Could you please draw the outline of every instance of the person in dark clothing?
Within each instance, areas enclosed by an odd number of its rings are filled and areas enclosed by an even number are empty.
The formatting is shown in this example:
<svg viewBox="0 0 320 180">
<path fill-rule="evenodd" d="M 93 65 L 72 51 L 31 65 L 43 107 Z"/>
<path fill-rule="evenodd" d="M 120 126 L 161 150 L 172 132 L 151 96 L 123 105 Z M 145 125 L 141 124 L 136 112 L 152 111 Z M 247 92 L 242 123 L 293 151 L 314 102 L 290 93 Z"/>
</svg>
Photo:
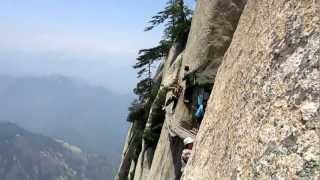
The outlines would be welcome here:
<svg viewBox="0 0 320 180">
<path fill-rule="evenodd" d="M 169 106 L 172 102 L 173 104 L 172 109 L 172 113 L 176 107 L 178 100 L 182 90 L 182 87 L 178 85 L 180 84 L 177 84 L 173 87 L 168 88 L 171 90 L 172 90 L 172 96 L 168 98 L 168 99 L 165 104 L 165 107 Z"/>
<path fill-rule="evenodd" d="M 194 79 L 195 81 L 194 76 L 194 74 L 189 72 L 190 69 L 189 66 L 185 66 L 184 70 L 184 74 L 183 81 L 187 82 L 186 83 L 184 95 L 184 101 L 186 104 L 190 104 L 192 101 L 193 89 Z"/>
</svg>

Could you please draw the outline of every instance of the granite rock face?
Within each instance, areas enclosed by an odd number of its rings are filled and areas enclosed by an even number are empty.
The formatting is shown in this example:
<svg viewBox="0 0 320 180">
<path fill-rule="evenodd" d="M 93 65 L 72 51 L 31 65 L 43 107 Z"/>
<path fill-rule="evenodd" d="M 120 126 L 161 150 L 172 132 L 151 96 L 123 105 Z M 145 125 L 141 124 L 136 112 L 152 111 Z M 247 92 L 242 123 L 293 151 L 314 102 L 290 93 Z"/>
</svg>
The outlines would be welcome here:
<svg viewBox="0 0 320 180">
<path fill-rule="evenodd" d="M 246 1 L 242 0 L 199 0 L 197 6 L 194 16 L 187 44 L 185 50 L 172 62 L 167 60 L 162 85 L 167 86 L 177 82 L 184 88 L 185 85 L 182 79 L 184 75 L 184 66 L 189 66 L 191 71 L 205 74 L 213 82 L 219 66 L 223 58 L 223 56 L 230 44 L 238 22 Z M 182 140 L 187 137 L 195 137 L 195 133 L 190 131 L 194 125 L 192 113 L 183 101 L 183 95 L 181 95 L 178 101 L 177 106 L 173 112 L 170 110 L 167 111 L 159 142 L 156 149 L 148 179 L 152 180 L 175 179 L 180 179 L 181 173 L 181 164 L 180 160 L 181 152 L 183 147 Z M 171 97 L 171 92 L 168 92 L 167 98 Z M 170 105 L 167 109 L 171 109 Z"/>
<path fill-rule="evenodd" d="M 149 130 L 161 126 L 162 128 L 156 148 L 148 146 L 144 140 L 141 147 L 137 148 L 130 144 L 130 137 L 124 154 L 124 158 L 118 179 L 153 180 L 179 180 L 244 179 L 315 179 L 320 178 L 320 0 L 198 0 L 187 44 L 185 49 L 178 45 L 172 47 L 168 58 L 164 59 L 155 78 L 162 84 L 153 103 L 145 129 Z M 166 88 L 176 83 L 185 88 L 185 84 L 182 80 L 184 74 L 183 70 L 185 66 L 189 66 L 191 71 L 207 78 L 214 85 L 203 122 L 197 135 L 192 129 L 194 125 L 192 113 L 183 101 L 183 94 L 180 95 L 176 108 L 172 111 L 172 104 L 166 108 L 164 120 L 159 121 L 158 115 L 162 111 L 164 100 L 169 98 L 173 93 Z M 180 157 L 183 146 L 182 140 L 187 137 L 196 137 L 193 155 L 189 161 L 183 175 L 180 170 L 181 166 Z M 137 158 L 131 149 L 141 149 Z M 131 140 L 135 133 L 131 133 Z"/>
<path fill-rule="evenodd" d="M 242 15 L 239 25 L 228 50 L 219 69 L 212 94 L 205 117 L 197 137 L 193 155 L 188 164 L 182 179 L 186 180 L 205 179 L 315 179 L 320 178 L 320 15 L 320 0 L 248 0 L 246 7 Z"/>
</svg>

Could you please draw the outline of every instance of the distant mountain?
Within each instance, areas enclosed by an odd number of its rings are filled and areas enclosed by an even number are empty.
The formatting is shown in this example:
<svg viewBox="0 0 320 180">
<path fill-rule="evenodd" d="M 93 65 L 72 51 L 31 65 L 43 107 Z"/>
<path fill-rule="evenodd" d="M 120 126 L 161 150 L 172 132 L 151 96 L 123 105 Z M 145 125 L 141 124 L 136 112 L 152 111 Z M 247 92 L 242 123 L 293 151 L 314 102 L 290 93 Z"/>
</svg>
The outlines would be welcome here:
<svg viewBox="0 0 320 180">
<path fill-rule="evenodd" d="M 131 100 L 130 96 L 116 94 L 102 87 L 95 87 L 74 79 L 61 76 L 39 77 L 24 77 L 20 78 L 7 76 L 0 76 L 0 122 L 13 122 L 30 131 L 43 134 L 54 138 L 63 139 L 84 149 L 90 152 L 105 154 L 113 158 L 111 160 L 115 167 L 119 161 L 122 143 L 126 134 L 127 126 L 125 121 L 128 105 Z"/>
<path fill-rule="evenodd" d="M 3 180 L 102 180 L 113 179 L 109 161 L 104 156 L 90 155 L 85 153 L 78 147 L 40 135 L 34 134 L 20 128 L 14 124 L 0 122 L 0 179 Z"/>
</svg>

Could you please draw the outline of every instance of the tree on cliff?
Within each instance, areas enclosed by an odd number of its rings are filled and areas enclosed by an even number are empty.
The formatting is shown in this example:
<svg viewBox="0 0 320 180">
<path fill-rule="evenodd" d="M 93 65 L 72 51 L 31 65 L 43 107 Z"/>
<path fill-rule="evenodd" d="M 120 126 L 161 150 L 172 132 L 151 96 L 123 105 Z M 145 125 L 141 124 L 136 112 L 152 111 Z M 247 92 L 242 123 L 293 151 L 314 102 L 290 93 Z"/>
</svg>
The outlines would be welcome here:
<svg viewBox="0 0 320 180">
<path fill-rule="evenodd" d="M 183 0 L 169 0 L 165 8 L 154 16 L 153 16 L 149 22 L 149 26 L 145 28 L 145 31 L 149 31 L 162 24 L 164 24 L 164 29 L 163 36 L 159 43 L 156 47 L 145 49 L 139 50 L 139 56 L 137 59 L 138 63 L 133 67 L 140 70 L 138 73 L 138 77 L 141 77 L 145 72 L 150 79 L 151 77 L 151 65 L 156 61 L 162 58 L 167 57 L 170 49 L 174 43 L 178 43 L 185 47 L 191 24 L 192 16 L 192 10 L 185 5 Z"/>
<path fill-rule="evenodd" d="M 134 90 L 134 92 L 138 97 L 133 102 L 129 108 L 129 112 L 127 121 L 132 122 L 132 127 L 130 130 L 130 135 L 132 135 L 128 140 L 128 150 L 125 155 L 124 162 L 121 166 L 119 172 L 119 177 L 124 179 L 128 177 L 129 170 L 132 162 L 137 163 L 139 155 L 146 146 L 154 148 L 158 141 L 162 126 L 165 113 L 162 113 L 163 109 L 160 104 L 164 104 L 166 93 L 163 89 L 159 92 L 161 80 L 161 75 L 154 78 L 153 75 L 155 63 L 160 60 L 166 59 L 172 46 L 182 49 L 185 47 L 191 24 L 192 12 L 185 4 L 183 0 L 168 0 L 168 1 L 164 9 L 151 18 L 149 25 L 144 31 L 149 31 L 160 25 L 164 25 L 164 30 L 162 38 L 157 45 L 151 48 L 141 49 L 139 52 L 136 64 L 132 67 L 138 70 L 138 77 L 140 80 Z M 153 119 L 157 119 L 157 124 L 150 126 L 146 126 L 150 114 L 152 114 Z M 160 105 L 157 106 L 157 110 L 150 113 L 150 110 L 155 102 Z M 162 97 L 158 95 L 162 93 Z"/>
<path fill-rule="evenodd" d="M 132 67 L 138 70 L 138 76 L 141 80 L 138 82 L 134 92 L 138 97 L 132 104 L 129 110 L 129 115 L 127 120 L 130 122 L 138 121 L 144 125 L 148 118 L 150 108 L 160 86 L 158 82 L 154 82 L 153 77 L 153 66 L 155 62 L 167 57 L 169 52 L 170 48 L 176 43 L 183 47 L 185 46 L 188 36 L 191 24 L 192 16 L 192 10 L 185 5 L 184 0 L 169 0 L 166 4 L 165 8 L 154 16 L 153 16 L 149 22 L 149 26 L 145 27 L 145 31 L 149 31 L 155 28 L 160 25 L 164 25 L 164 30 L 162 38 L 159 42 L 157 46 L 151 48 L 141 49 L 138 54 L 137 63 Z M 144 127 L 143 125 L 141 131 L 143 131 Z"/>
<path fill-rule="evenodd" d="M 170 48 L 174 42 L 180 42 L 184 44 L 186 43 L 187 37 L 190 29 L 192 17 L 193 12 L 185 4 L 183 0 L 169 0 L 166 6 L 163 11 L 158 12 L 157 15 L 153 16 L 151 20 L 150 22 L 149 20 L 150 26 L 146 27 L 145 31 L 149 31 L 162 24 L 165 26 L 164 33 L 162 41 L 163 41 L 167 42 L 170 46 L 168 47 Z M 159 44 L 162 45 L 162 43 Z"/>
<path fill-rule="evenodd" d="M 134 93 L 139 96 L 138 100 L 142 101 L 147 98 L 148 99 L 150 98 L 152 89 L 153 89 L 154 85 L 152 78 L 152 65 L 157 61 L 163 58 L 167 57 L 170 47 L 175 43 L 180 43 L 183 47 L 187 40 L 188 34 L 190 29 L 192 16 L 192 10 L 185 5 L 183 0 L 169 0 L 165 8 L 154 16 L 149 20 L 150 26 L 146 27 L 145 31 L 149 31 L 162 24 L 165 26 L 163 37 L 157 46 L 152 48 L 142 49 L 139 51 L 139 55 L 136 63 L 133 67 L 138 70 L 138 78 L 141 78 L 141 81 L 137 83 Z"/>
</svg>

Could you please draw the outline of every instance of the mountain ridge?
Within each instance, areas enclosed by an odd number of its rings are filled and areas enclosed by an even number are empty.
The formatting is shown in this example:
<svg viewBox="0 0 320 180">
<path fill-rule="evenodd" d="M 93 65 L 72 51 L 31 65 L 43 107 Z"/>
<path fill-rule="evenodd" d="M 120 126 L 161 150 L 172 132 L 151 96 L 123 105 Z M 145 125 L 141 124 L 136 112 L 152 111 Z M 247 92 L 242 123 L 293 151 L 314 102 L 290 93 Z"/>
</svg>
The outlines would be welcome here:
<svg viewBox="0 0 320 180">
<path fill-rule="evenodd" d="M 82 148 L 89 152 L 104 154 L 110 156 L 114 162 L 114 167 L 119 162 L 121 145 L 126 133 L 127 127 L 125 122 L 127 111 L 127 107 L 131 98 L 129 95 L 118 95 L 102 87 L 91 86 L 81 81 L 78 81 L 68 77 L 57 75 L 42 77 L 15 77 L 2 75 L 0 78 L 0 107 L 0 121 L 7 121 L 15 123 L 24 128 L 31 131 L 59 139 L 63 139 Z"/>
<path fill-rule="evenodd" d="M 111 164 L 105 157 L 96 155 L 87 154 L 79 150 L 81 149 L 61 141 L 55 140 L 49 137 L 32 133 L 21 128 L 12 123 L 6 122 L 0 122 L 0 174 L 1 180 L 83 180 L 103 180 L 107 178 L 111 178 L 113 175 L 110 170 Z"/>
</svg>

